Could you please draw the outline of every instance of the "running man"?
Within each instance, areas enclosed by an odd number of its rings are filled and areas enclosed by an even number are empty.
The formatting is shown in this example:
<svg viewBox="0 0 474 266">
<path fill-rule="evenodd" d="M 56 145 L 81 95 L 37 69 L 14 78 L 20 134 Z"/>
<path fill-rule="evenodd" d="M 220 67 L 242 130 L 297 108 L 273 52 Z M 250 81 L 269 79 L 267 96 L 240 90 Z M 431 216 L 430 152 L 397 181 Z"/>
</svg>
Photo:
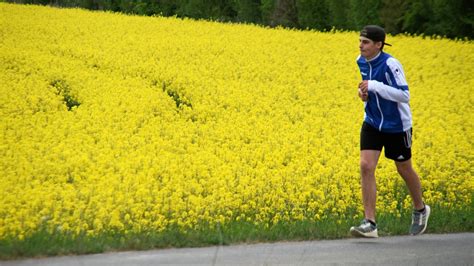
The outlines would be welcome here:
<svg viewBox="0 0 474 266">
<path fill-rule="evenodd" d="M 365 116 L 360 135 L 360 166 L 362 195 L 365 218 L 360 225 L 351 227 L 350 231 L 353 236 L 360 237 L 378 237 L 375 211 L 376 207 L 376 188 L 375 171 L 383 147 L 386 157 L 394 161 L 398 172 L 405 182 L 413 201 L 414 210 L 412 216 L 412 223 L 409 231 L 410 235 L 421 235 L 426 229 L 431 208 L 423 202 L 420 179 L 412 166 L 411 157 L 412 125 L 412 118 L 409 103 L 410 95 L 402 66 L 398 60 L 383 51 L 385 45 L 392 46 L 385 42 L 385 30 L 377 25 L 369 25 L 364 27 L 360 33 L 360 55 L 356 60 L 363 78 L 358 87 L 358 94 L 365 106 Z"/>
</svg>

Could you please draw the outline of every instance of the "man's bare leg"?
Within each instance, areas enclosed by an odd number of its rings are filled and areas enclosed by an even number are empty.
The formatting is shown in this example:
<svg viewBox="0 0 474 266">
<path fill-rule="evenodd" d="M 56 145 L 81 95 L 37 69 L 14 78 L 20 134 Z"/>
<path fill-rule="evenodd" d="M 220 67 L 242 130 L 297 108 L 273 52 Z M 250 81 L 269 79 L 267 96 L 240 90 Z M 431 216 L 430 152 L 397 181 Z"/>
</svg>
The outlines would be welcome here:
<svg viewBox="0 0 474 266">
<path fill-rule="evenodd" d="M 424 205 L 422 197 L 421 183 L 419 177 L 413 168 L 412 165 L 411 159 L 406 161 L 400 162 L 395 162 L 397 169 L 398 173 L 401 175 L 405 182 L 413 201 L 414 208 L 417 210 L 423 209 Z"/>
<path fill-rule="evenodd" d="M 375 172 L 376 168 L 381 152 L 377 150 L 361 150 L 360 157 L 360 165 L 361 179 L 362 195 L 364 208 L 364 212 L 365 218 L 375 222 L 376 196 L 376 187 Z"/>
</svg>

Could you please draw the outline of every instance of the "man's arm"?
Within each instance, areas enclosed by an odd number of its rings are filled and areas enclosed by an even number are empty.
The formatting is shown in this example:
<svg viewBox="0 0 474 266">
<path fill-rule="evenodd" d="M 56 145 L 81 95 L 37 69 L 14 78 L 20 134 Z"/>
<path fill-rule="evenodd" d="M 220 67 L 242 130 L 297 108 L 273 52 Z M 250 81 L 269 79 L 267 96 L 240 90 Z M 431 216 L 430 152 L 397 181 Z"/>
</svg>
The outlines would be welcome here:
<svg viewBox="0 0 474 266">
<path fill-rule="evenodd" d="M 385 84 L 381 82 L 373 80 L 368 81 L 363 85 L 358 86 L 363 89 L 367 89 L 369 91 L 377 92 L 382 98 L 393 101 L 397 102 L 408 103 L 410 98 L 410 94 L 408 90 L 408 87 L 402 67 L 398 60 L 391 58 L 387 60 L 388 69 L 391 73 L 388 77 L 390 81 L 391 86 Z"/>
<path fill-rule="evenodd" d="M 392 87 L 384 84 L 384 83 L 374 80 L 369 80 L 368 83 L 368 90 L 370 91 L 377 92 L 382 98 L 393 101 L 397 102 L 408 103 L 410 98 L 409 90 L 405 90 Z"/>
</svg>

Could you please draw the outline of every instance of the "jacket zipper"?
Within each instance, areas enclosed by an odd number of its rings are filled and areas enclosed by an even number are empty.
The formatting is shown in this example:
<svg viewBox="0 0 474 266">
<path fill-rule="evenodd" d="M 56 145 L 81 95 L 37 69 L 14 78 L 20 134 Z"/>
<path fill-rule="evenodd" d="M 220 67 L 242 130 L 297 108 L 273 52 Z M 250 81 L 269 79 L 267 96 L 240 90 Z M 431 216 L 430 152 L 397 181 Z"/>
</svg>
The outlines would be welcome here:
<svg viewBox="0 0 474 266">
<path fill-rule="evenodd" d="M 376 97 L 377 106 L 381 115 L 381 121 L 379 127 L 379 131 L 381 131 L 384 118 L 383 113 L 381 109 L 377 93 L 375 91 L 374 93 Z M 372 78 L 372 67 L 370 63 L 371 62 L 367 62 L 369 66 L 369 80 L 373 79 Z"/>
</svg>

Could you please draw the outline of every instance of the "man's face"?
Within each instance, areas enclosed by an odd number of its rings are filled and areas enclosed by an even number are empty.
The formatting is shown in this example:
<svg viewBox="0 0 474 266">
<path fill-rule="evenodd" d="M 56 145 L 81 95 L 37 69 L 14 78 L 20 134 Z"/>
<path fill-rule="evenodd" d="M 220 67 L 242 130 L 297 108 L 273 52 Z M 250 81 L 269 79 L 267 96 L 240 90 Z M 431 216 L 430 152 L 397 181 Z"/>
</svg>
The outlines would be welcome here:
<svg viewBox="0 0 474 266">
<path fill-rule="evenodd" d="M 382 44 L 382 42 L 375 42 L 365 37 L 360 36 L 360 41 L 359 45 L 361 56 L 362 56 L 367 59 L 371 59 L 376 56 L 379 52 L 381 48 Z"/>
</svg>

